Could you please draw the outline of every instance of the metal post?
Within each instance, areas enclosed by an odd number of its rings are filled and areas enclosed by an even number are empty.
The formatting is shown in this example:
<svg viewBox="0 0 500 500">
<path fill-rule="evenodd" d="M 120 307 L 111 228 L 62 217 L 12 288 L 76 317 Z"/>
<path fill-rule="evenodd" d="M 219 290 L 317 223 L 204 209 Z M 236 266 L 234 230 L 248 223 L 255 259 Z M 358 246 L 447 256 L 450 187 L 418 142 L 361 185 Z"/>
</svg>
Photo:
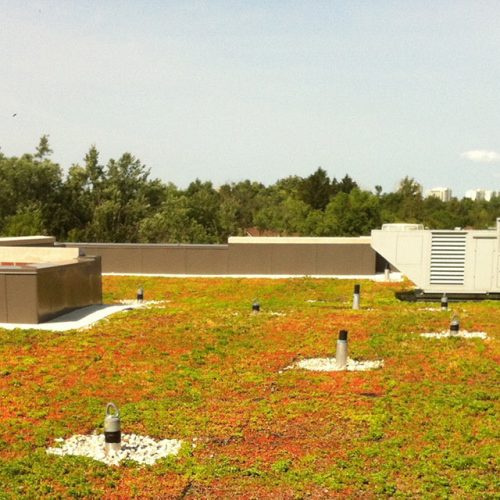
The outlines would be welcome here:
<svg viewBox="0 0 500 500">
<path fill-rule="evenodd" d="M 452 320 L 450 324 L 450 334 L 451 336 L 455 336 L 458 335 L 460 328 L 459 320 L 458 317 L 455 316 Z"/>
<path fill-rule="evenodd" d="M 446 292 L 444 292 L 441 298 L 441 302 L 440 300 L 441 306 L 441 310 L 444 311 L 448 310 L 448 298 Z"/>
<path fill-rule="evenodd" d="M 355 284 L 354 289 L 353 302 L 353 306 L 351 307 L 355 310 L 358 310 L 360 307 L 360 286 L 359 284 Z"/>
<path fill-rule="evenodd" d="M 336 349 L 336 365 L 337 369 L 346 369 L 347 365 L 348 346 L 347 342 L 348 330 L 340 330 L 337 342 Z"/>
<path fill-rule="evenodd" d="M 390 281 L 390 265 L 388 264 L 387 263 L 384 272 L 384 277 L 385 281 Z"/>
<path fill-rule="evenodd" d="M 111 402 L 107 404 L 106 411 L 106 415 L 104 421 L 105 447 L 106 454 L 109 451 L 119 451 L 121 448 L 121 425 L 119 411 L 114 403 Z M 110 414 L 110 409 L 114 413 Z"/>
<path fill-rule="evenodd" d="M 142 302 L 144 299 L 144 291 L 143 287 L 139 287 L 137 291 L 137 295 L 136 297 L 138 302 Z"/>
</svg>

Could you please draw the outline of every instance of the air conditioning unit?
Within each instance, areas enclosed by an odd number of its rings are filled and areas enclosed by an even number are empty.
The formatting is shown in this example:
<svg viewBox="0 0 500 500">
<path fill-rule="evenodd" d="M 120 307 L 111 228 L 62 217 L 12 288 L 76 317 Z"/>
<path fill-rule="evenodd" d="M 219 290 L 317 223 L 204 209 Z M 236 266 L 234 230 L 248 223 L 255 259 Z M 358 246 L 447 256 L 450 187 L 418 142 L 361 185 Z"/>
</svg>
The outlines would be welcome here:
<svg viewBox="0 0 500 500">
<path fill-rule="evenodd" d="M 371 247 L 411 280 L 425 293 L 432 294 L 440 293 L 457 294 L 492 294 L 500 293 L 500 218 L 497 218 L 496 229 L 486 230 L 427 230 L 412 224 L 386 225 L 380 230 L 373 230 L 371 234 Z"/>
</svg>

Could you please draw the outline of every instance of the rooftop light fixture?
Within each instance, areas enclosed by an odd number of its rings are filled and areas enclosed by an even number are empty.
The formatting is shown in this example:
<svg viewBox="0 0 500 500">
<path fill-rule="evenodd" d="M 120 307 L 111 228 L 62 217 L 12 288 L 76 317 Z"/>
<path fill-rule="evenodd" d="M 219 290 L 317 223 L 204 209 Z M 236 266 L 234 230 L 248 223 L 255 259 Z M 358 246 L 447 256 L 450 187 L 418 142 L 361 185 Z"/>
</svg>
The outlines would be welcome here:
<svg viewBox="0 0 500 500">
<path fill-rule="evenodd" d="M 444 292 L 442 296 L 440 301 L 441 305 L 441 310 L 444 311 L 448 310 L 448 298 L 446 292 Z"/>
<path fill-rule="evenodd" d="M 360 307 L 360 286 L 359 284 L 355 284 L 354 287 L 353 304 L 352 309 L 354 310 L 358 310 Z"/>
<path fill-rule="evenodd" d="M 104 421 L 105 447 L 106 454 L 107 453 L 112 450 L 113 452 L 120 451 L 121 447 L 121 424 L 119 411 L 115 403 L 109 402 L 106 407 L 106 413 Z"/>
<path fill-rule="evenodd" d="M 458 335 L 460 328 L 459 318 L 456 316 L 454 316 L 450 324 L 450 334 L 451 336 L 455 336 Z"/>
<path fill-rule="evenodd" d="M 346 369 L 347 365 L 348 346 L 347 342 L 348 330 L 340 330 L 337 342 L 336 349 L 336 365 L 337 369 Z"/>
</svg>

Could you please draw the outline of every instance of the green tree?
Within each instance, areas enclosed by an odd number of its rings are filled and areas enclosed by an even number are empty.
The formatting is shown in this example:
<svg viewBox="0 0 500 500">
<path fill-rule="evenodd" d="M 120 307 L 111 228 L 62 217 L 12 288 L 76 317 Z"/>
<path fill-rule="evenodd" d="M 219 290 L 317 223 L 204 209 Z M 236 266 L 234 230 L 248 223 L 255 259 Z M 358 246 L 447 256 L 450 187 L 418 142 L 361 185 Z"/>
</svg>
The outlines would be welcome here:
<svg viewBox="0 0 500 500">
<path fill-rule="evenodd" d="M 233 207 L 235 220 L 235 232 L 242 235 L 246 229 L 255 226 L 254 218 L 259 210 L 264 206 L 266 198 L 266 187 L 261 183 L 246 180 L 238 183 L 229 184 L 225 184 L 220 188 L 219 192 L 222 199 Z"/>
<path fill-rule="evenodd" d="M 222 231 L 219 216 L 219 210 L 221 199 L 219 194 L 214 188 L 211 182 L 203 182 L 199 179 L 194 180 L 196 181 L 191 182 L 185 192 L 187 199 L 189 217 L 204 228 L 208 239 L 207 243 L 216 243 L 220 241 Z"/>
<path fill-rule="evenodd" d="M 209 238 L 204 227 L 189 216 L 189 209 L 188 198 L 177 189 L 173 184 L 169 184 L 165 189 L 162 206 L 157 211 L 142 219 L 139 226 L 139 241 L 151 243 L 200 243 L 207 242 Z"/>
<path fill-rule="evenodd" d="M 347 174 L 346 174 L 338 184 L 337 182 L 336 188 L 336 192 L 342 192 L 348 194 L 353 190 L 358 188 L 358 186 L 356 182 Z"/>
<path fill-rule="evenodd" d="M 284 236 L 289 235 L 304 235 L 308 233 L 308 228 L 307 224 L 312 210 L 310 206 L 301 200 L 292 197 L 288 197 L 276 205 L 269 205 L 260 210 L 256 215 L 255 222 L 259 230 L 269 230 L 274 231 Z"/>
<path fill-rule="evenodd" d="M 36 233 L 57 234 L 58 227 L 57 220 L 62 209 L 61 204 L 62 173 L 60 167 L 47 158 L 49 148 L 47 136 L 43 136 L 40 142 L 43 145 L 38 147 L 39 155 L 26 154 L 20 157 L 7 157 L 0 154 L 0 225 L 3 235 L 7 230 L 10 234 L 17 228 L 22 231 L 25 236 L 27 232 Z M 27 223 L 30 208 L 34 210 L 33 215 L 34 221 L 32 225 Z"/>
<path fill-rule="evenodd" d="M 393 193 L 389 193 L 380 197 L 382 204 L 382 216 L 384 222 L 397 222 L 422 223 L 423 206 L 422 186 L 412 178 L 406 177 L 401 180 L 397 191 Z"/>
<path fill-rule="evenodd" d="M 371 230 L 381 227 L 381 215 L 379 198 L 368 191 L 362 191 L 356 188 L 349 193 L 341 192 L 335 196 L 326 208 L 324 218 L 320 227 L 318 233 L 324 236 L 351 236 L 370 235 Z"/>
<path fill-rule="evenodd" d="M 87 241 L 118 242 L 137 242 L 139 238 L 139 229 L 141 221 L 160 206 L 164 188 L 159 181 L 148 181 L 149 170 L 137 159 L 129 153 L 124 153 L 118 160 L 110 159 L 102 175 L 98 174 L 96 180 L 92 184 L 92 199 L 94 203 L 92 207 L 92 217 L 85 231 Z M 87 163 L 86 168 L 90 177 L 92 170 Z"/>
<path fill-rule="evenodd" d="M 7 216 L 4 221 L 2 234 L 5 236 L 18 236 L 41 235 L 46 234 L 45 226 L 43 216 L 43 212 L 39 203 L 32 202 L 22 207 L 18 208 L 18 211 L 14 214 Z"/>
<path fill-rule="evenodd" d="M 53 152 L 51 148 L 50 148 L 48 136 L 47 133 L 40 138 L 39 144 L 36 149 L 36 151 L 35 158 L 39 160 L 43 160 L 49 157 L 52 153 Z"/>
<path fill-rule="evenodd" d="M 319 210 L 324 210 L 329 202 L 332 191 L 331 181 L 324 169 L 318 168 L 313 174 L 302 180 L 299 185 L 298 192 L 300 199 L 314 209 Z"/>
</svg>

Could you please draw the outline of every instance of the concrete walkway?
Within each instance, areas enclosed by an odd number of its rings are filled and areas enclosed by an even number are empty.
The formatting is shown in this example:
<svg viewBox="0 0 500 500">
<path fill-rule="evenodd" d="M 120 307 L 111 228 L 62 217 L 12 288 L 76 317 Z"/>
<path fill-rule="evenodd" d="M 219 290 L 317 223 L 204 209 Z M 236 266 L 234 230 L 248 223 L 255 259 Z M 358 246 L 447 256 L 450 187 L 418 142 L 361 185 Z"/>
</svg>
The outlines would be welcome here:
<svg viewBox="0 0 500 500">
<path fill-rule="evenodd" d="M 76 329 L 86 328 L 103 319 L 113 314 L 124 311 L 142 307 L 142 304 L 128 304 L 126 305 L 95 305 L 89 306 L 75 310 L 46 322 L 38 324 L 28 324 L 0 323 L 0 328 L 12 330 L 15 329 L 31 329 L 53 331 L 66 331 Z"/>
</svg>

